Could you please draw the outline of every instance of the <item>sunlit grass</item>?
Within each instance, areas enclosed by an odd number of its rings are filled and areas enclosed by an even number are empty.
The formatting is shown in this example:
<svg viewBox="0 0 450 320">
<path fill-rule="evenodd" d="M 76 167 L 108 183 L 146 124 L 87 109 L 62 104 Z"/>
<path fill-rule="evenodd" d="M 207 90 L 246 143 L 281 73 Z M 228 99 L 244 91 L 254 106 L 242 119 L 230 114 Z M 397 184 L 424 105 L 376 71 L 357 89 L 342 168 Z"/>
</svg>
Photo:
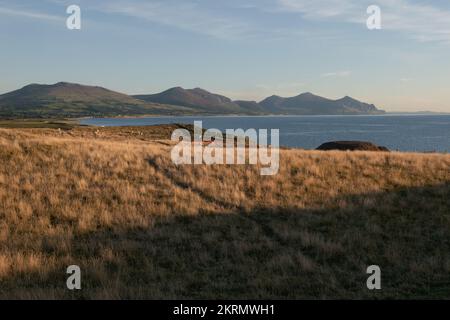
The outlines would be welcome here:
<svg viewBox="0 0 450 320">
<path fill-rule="evenodd" d="M 111 129 L 77 128 L 70 131 L 0 129 L 0 298 L 297 298 L 450 297 L 450 199 L 450 155 L 432 154 L 323 152 L 282 149 L 279 175 L 261 176 L 258 166 L 174 166 L 170 159 L 171 143 L 150 129 Z M 383 269 L 383 291 L 370 293 L 365 286 L 365 267 L 378 263 Z M 66 266 L 78 264 L 83 272 L 83 290 L 75 293 L 65 290 Z"/>
</svg>

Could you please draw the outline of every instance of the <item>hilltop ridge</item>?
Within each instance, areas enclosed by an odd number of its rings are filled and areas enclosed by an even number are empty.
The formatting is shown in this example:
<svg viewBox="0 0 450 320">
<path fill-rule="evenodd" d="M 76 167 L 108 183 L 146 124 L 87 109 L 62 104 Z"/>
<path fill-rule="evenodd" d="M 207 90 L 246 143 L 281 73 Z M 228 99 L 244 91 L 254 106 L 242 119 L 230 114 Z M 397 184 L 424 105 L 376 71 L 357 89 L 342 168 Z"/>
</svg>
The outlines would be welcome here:
<svg viewBox="0 0 450 320">
<path fill-rule="evenodd" d="M 235 101 L 223 95 L 212 93 L 202 88 L 186 89 L 179 87 L 175 87 L 156 94 L 129 95 L 98 86 L 90 86 L 66 82 L 59 82 L 53 85 L 37 84 L 31 84 L 17 90 L 0 95 L 0 118 L 45 118 L 102 117 L 125 116 L 154 115 L 298 115 L 340 115 L 363 114 L 379 114 L 385 112 L 378 109 L 375 105 L 362 102 L 348 96 L 337 100 L 332 100 L 307 92 L 294 97 L 285 98 L 274 95 L 259 102 L 253 101 Z"/>
</svg>

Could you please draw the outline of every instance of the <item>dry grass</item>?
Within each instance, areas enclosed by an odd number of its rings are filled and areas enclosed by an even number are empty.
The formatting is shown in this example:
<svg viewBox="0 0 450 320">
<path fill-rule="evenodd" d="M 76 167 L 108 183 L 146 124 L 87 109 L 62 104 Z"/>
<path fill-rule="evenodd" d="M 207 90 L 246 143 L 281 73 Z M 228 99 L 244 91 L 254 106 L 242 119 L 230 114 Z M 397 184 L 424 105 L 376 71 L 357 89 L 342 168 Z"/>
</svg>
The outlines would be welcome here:
<svg viewBox="0 0 450 320">
<path fill-rule="evenodd" d="M 106 129 L 76 128 L 70 131 L 10 129 L 0 129 L 0 298 L 114 298 L 423 298 L 450 298 L 450 155 L 426 154 L 322 152 L 283 149 L 279 174 L 273 177 L 259 176 L 259 168 L 252 166 L 174 166 L 170 160 L 171 144 L 147 129 Z M 83 272 L 82 291 L 72 293 L 65 288 L 66 266 L 78 264 Z M 383 291 L 371 292 L 366 289 L 366 267 L 372 264 L 380 265 L 383 271 Z"/>
</svg>

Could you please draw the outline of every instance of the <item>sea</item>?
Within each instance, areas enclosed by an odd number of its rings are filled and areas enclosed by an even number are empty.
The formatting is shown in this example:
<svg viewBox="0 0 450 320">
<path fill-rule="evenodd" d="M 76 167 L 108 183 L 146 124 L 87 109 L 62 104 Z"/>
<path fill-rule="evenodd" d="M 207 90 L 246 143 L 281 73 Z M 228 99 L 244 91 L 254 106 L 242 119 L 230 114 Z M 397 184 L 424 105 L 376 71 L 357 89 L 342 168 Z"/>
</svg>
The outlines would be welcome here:
<svg viewBox="0 0 450 320">
<path fill-rule="evenodd" d="M 314 149 L 326 142 L 348 140 L 368 141 L 395 151 L 414 152 L 439 152 L 446 153 L 450 152 L 450 114 L 384 114 L 386 115 L 326 116 L 184 116 L 162 117 L 118 118 L 87 118 L 80 121 L 83 125 L 108 126 L 144 126 L 162 124 L 194 124 L 194 121 L 202 121 L 204 129 L 214 128 L 224 131 L 228 129 L 269 129 L 279 129 L 280 135 L 280 146 L 293 147 L 307 149 Z"/>
</svg>

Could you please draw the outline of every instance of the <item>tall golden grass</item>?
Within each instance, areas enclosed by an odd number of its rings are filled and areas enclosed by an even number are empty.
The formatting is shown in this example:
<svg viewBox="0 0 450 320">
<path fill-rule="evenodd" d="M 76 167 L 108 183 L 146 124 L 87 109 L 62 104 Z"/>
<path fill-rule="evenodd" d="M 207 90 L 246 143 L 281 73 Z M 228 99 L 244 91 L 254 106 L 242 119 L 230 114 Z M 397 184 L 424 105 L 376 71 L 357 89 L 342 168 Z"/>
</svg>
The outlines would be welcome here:
<svg viewBox="0 0 450 320">
<path fill-rule="evenodd" d="M 170 159 L 171 143 L 142 129 L 75 129 L 70 131 L 14 129 L 0 129 L 0 298 L 29 298 L 33 299 L 76 298 L 98 299 L 191 298 L 450 298 L 450 155 L 436 154 L 341 152 L 282 150 L 279 175 L 262 177 L 257 166 L 244 165 L 238 166 L 174 166 Z M 374 292 L 366 289 L 366 266 L 379 264 L 383 273 L 383 290 Z M 73 264 L 80 265 L 82 272 L 82 290 L 73 292 L 66 289 L 66 267 Z"/>
</svg>

